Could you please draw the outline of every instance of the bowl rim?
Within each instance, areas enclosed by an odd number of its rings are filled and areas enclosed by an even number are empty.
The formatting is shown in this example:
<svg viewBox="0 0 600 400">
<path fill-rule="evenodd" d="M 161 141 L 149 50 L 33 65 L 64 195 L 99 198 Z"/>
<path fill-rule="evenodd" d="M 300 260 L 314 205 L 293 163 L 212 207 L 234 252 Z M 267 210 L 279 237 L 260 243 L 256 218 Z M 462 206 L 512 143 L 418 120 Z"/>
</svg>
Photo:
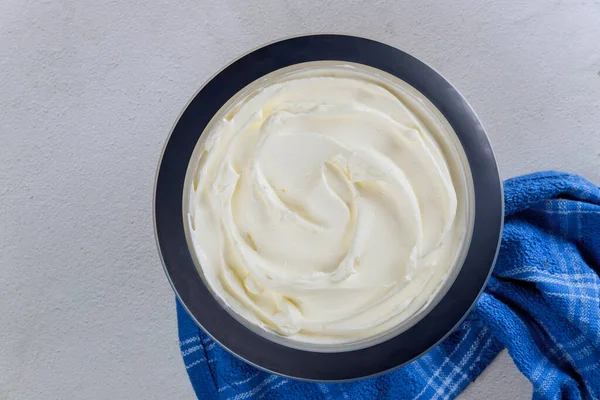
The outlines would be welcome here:
<svg viewBox="0 0 600 400">
<path fill-rule="evenodd" d="M 236 59 L 211 77 L 192 97 L 175 122 L 163 148 L 156 173 L 153 202 L 153 217 L 156 242 L 165 273 L 182 305 L 198 326 L 230 353 L 248 363 L 266 371 L 296 379 L 318 381 L 347 381 L 378 375 L 406 364 L 424 354 L 447 337 L 462 321 L 474 305 L 488 280 L 497 256 L 503 227 L 503 189 L 495 156 L 484 129 L 476 114 L 458 91 L 434 69 L 401 50 L 374 40 L 353 36 L 330 34 L 319 34 L 291 37 L 262 46 Z M 196 268 L 185 234 L 183 209 L 184 183 L 189 161 L 198 140 L 215 113 L 233 96 L 251 82 L 279 69 L 310 61 L 333 61 L 357 63 L 381 70 L 404 81 L 420 92 L 437 108 L 454 130 L 466 155 L 471 172 L 474 194 L 474 218 L 472 236 L 465 260 L 455 280 L 439 302 L 413 326 L 388 340 L 370 347 L 349 351 L 320 353 L 289 347 L 274 342 L 246 327 L 223 308 L 204 282 Z"/>
</svg>

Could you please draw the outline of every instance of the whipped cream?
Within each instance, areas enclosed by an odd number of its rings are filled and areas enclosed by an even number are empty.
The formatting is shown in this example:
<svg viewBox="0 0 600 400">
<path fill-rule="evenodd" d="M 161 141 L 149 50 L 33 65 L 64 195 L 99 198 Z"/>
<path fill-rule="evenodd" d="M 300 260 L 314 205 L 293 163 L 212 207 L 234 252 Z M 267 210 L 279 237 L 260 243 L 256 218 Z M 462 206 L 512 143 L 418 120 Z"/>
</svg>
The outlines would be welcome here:
<svg viewBox="0 0 600 400">
<path fill-rule="evenodd" d="M 189 235 L 204 278 L 215 295 L 238 315 L 264 329 L 301 342 L 334 344 L 355 341 L 386 332 L 422 311 L 436 296 L 456 261 L 466 230 L 465 181 L 457 154 L 444 138 L 452 134 L 416 90 L 377 78 L 350 66 L 332 66 L 289 74 L 274 84 L 259 83 L 257 88 L 220 113 L 220 117 L 204 133 L 195 151 L 194 164 L 190 166 L 187 206 Z"/>
</svg>

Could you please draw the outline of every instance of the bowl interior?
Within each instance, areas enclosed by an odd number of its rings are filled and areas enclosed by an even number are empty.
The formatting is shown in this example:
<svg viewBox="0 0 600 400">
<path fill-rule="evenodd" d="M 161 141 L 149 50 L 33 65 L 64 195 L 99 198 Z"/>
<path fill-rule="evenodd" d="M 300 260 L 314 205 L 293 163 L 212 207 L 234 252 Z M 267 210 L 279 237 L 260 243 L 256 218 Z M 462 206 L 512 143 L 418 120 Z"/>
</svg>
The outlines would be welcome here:
<svg viewBox="0 0 600 400">
<path fill-rule="evenodd" d="M 474 193 L 471 172 L 466 155 L 454 130 L 440 111 L 422 94 L 409 84 L 390 74 L 363 64 L 331 61 L 315 61 L 292 65 L 272 72 L 250 83 L 229 99 L 215 114 L 205 128 L 193 152 L 186 172 L 182 205 L 182 214 L 188 247 L 196 267 L 204 283 L 220 305 L 240 323 L 257 334 L 282 345 L 309 351 L 330 352 L 351 351 L 375 345 L 401 333 L 411 327 L 426 315 L 440 300 L 454 281 L 465 259 L 472 235 L 474 216 Z M 316 76 L 332 76 L 367 80 L 383 87 L 395 95 L 419 120 L 433 134 L 438 145 L 447 159 L 451 176 L 457 195 L 458 205 L 456 218 L 461 221 L 464 227 L 460 244 L 448 273 L 428 302 L 409 318 L 379 334 L 350 342 L 329 344 L 307 343 L 263 329 L 248 321 L 225 303 L 215 292 L 204 275 L 201 264 L 195 250 L 190 229 L 190 201 L 193 195 L 193 184 L 198 172 L 198 164 L 203 153 L 207 135 L 218 123 L 237 109 L 244 102 L 269 85 L 299 78 Z M 419 116 L 434 115 L 434 121 Z"/>
</svg>

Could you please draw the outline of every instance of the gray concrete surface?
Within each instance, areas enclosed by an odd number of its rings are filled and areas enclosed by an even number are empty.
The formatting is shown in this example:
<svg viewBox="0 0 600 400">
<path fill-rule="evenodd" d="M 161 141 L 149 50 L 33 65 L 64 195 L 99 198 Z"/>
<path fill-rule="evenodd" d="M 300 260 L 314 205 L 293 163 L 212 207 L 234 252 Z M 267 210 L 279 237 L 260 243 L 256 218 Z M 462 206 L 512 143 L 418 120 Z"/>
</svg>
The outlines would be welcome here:
<svg viewBox="0 0 600 400">
<path fill-rule="evenodd" d="M 178 1 L 4 0 L 0 20 L 0 399 L 193 399 L 193 394 L 178 352 L 173 295 L 162 270 L 154 244 L 151 215 L 153 178 L 161 147 L 175 118 L 199 85 L 229 60 L 267 41 L 295 34 L 328 31 L 368 36 L 400 47 L 434 66 L 462 91 L 484 122 L 496 150 L 503 177 L 549 168 L 577 172 L 600 184 L 600 2 L 591 0 L 569 1 L 548 0 L 422 1 L 259 1 Z M 462 394 L 463 399 L 509 399 L 530 397 L 531 387 L 504 353 Z"/>
</svg>

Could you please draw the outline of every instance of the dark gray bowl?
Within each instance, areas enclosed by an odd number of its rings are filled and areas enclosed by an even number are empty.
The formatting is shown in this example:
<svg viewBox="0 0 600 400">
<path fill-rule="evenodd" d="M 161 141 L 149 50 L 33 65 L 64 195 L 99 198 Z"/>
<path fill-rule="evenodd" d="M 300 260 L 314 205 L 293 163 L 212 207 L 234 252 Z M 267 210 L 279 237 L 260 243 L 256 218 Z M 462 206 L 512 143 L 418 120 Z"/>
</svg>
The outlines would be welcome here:
<svg viewBox="0 0 600 400">
<path fill-rule="evenodd" d="M 501 238 L 503 218 L 503 190 L 494 155 L 485 131 L 472 109 L 456 89 L 433 69 L 401 50 L 369 39 L 340 35 L 311 35 L 282 40 L 257 49 L 230 64 L 205 84 L 188 105 L 175 125 L 164 148 L 157 173 L 154 198 L 154 218 L 156 238 L 165 271 L 176 294 L 190 315 L 202 329 L 228 351 L 245 361 L 264 370 L 298 379 L 324 381 L 351 380 L 380 374 L 401 366 L 420 356 L 445 338 L 465 317 L 482 291 L 492 270 Z M 213 116 L 229 99 L 248 84 L 273 71 L 300 63 L 324 60 L 352 62 L 380 69 L 406 82 L 419 91 L 436 106 L 453 128 L 465 152 L 471 171 L 475 195 L 473 234 L 465 260 L 454 282 L 439 302 L 417 323 L 405 331 L 379 344 L 357 350 L 338 352 L 319 352 L 296 349 L 272 341 L 254 332 L 236 320 L 212 295 L 197 270 L 185 237 L 183 205 L 184 182 L 189 161 L 198 139 Z"/>
</svg>

